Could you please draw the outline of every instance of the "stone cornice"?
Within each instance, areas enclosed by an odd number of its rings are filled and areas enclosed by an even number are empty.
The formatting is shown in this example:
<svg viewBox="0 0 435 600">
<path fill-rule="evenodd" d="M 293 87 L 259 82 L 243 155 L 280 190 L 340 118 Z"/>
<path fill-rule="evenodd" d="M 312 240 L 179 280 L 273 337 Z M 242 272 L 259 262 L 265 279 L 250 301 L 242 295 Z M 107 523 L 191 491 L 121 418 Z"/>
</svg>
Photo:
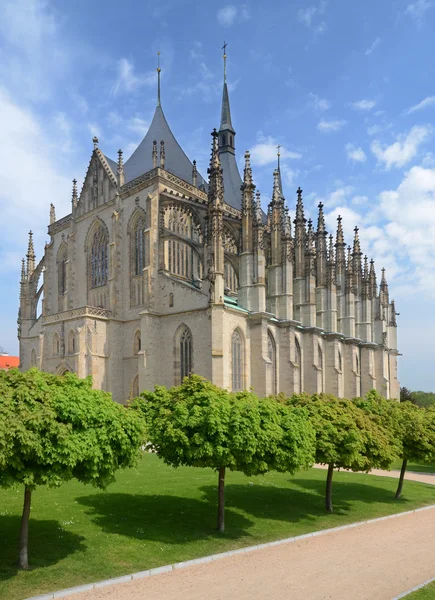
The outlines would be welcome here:
<svg viewBox="0 0 435 600">
<path fill-rule="evenodd" d="M 111 316 L 111 311 L 97 307 L 85 306 L 79 308 L 43 316 L 42 323 L 45 325 L 83 317 L 90 317 L 97 319 L 108 320 Z"/>
</svg>

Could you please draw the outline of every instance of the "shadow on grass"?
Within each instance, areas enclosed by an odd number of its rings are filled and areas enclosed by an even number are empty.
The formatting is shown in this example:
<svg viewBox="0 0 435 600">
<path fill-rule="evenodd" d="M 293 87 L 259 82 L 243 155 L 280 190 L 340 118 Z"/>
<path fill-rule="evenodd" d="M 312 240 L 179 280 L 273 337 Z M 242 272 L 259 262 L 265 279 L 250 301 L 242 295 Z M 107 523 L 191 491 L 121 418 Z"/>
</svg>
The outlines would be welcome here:
<svg viewBox="0 0 435 600">
<path fill-rule="evenodd" d="M 283 488 L 260 484 L 248 485 L 241 485 L 227 484 L 226 489 L 226 509 L 236 508 L 256 518 L 276 520 L 286 522 L 313 521 L 328 514 L 325 510 L 325 481 L 298 478 L 291 481 L 293 488 Z M 355 510 L 354 502 L 358 501 L 364 504 L 402 505 L 407 503 L 406 497 L 399 501 L 395 500 L 392 491 L 371 484 L 335 481 L 333 485 L 333 496 L 334 514 L 344 516 Z M 203 486 L 201 490 L 206 500 L 212 502 L 216 492 L 214 486 Z"/>
<path fill-rule="evenodd" d="M 29 529 L 29 563 L 32 570 L 54 565 L 73 553 L 86 550 L 83 542 L 86 538 L 63 529 L 58 521 L 52 520 L 39 520 L 30 518 Z M 18 572 L 17 565 L 19 546 L 19 536 L 21 520 L 20 516 L 0 516 L 0 581 L 4 581 L 15 576 Z"/>
<path fill-rule="evenodd" d="M 114 533 L 140 539 L 163 542 L 171 544 L 178 544 L 215 537 L 222 538 L 235 539 L 249 535 L 246 530 L 254 524 L 249 519 L 231 510 L 226 510 L 225 516 L 226 522 L 226 531 L 223 535 L 216 531 L 217 506 L 216 489 L 214 486 L 214 493 L 208 502 L 190 498 L 166 495 L 147 495 L 116 493 L 105 492 L 77 498 L 77 502 L 89 508 L 94 523 L 108 533 Z"/>
</svg>

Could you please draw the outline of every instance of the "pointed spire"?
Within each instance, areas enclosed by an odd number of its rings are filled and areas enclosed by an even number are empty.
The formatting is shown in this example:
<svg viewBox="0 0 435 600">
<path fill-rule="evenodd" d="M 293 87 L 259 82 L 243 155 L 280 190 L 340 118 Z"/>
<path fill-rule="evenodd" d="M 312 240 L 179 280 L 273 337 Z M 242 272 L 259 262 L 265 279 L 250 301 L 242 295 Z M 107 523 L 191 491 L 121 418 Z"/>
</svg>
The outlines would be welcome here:
<svg viewBox="0 0 435 600">
<path fill-rule="evenodd" d="M 397 321 L 396 317 L 399 313 L 396 312 L 395 302 L 394 298 L 391 303 L 391 316 L 389 324 L 390 326 L 397 327 Z"/>
<path fill-rule="evenodd" d="M 50 225 L 54 223 L 55 223 L 56 219 L 55 211 L 55 207 L 53 203 L 51 203 L 50 206 Z"/>
<path fill-rule="evenodd" d="M 353 253 L 354 257 L 358 256 L 362 256 L 359 237 L 359 228 L 356 226 L 354 229 Z"/>
<path fill-rule="evenodd" d="M 160 89 L 160 76 L 161 72 L 160 63 L 160 51 L 157 52 L 158 60 L 158 65 L 156 70 L 157 72 L 158 78 L 158 82 L 157 101 L 157 106 L 161 106 Z"/>
<path fill-rule="evenodd" d="M 344 236 L 342 224 L 342 219 L 341 215 L 338 215 L 337 220 L 337 224 L 336 243 L 336 247 L 344 245 L 345 248 L 345 245 Z"/>
<path fill-rule="evenodd" d="M 192 185 L 196 187 L 197 187 L 197 173 L 196 160 L 193 160 L 192 173 Z"/>
<path fill-rule="evenodd" d="M 29 232 L 28 251 L 26 256 L 27 258 L 27 275 L 30 276 L 33 272 L 35 268 L 35 256 L 33 240 L 33 235 L 32 231 Z"/>
<path fill-rule="evenodd" d="M 368 257 L 366 254 L 364 257 L 364 261 L 363 276 L 364 280 L 368 282 L 369 278 L 369 274 Z"/>
<path fill-rule="evenodd" d="M 297 224 L 305 223 L 306 221 L 305 217 L 304 216 L 304 210 L 302 194 L 302 189 L 299 187 L 297 191 L 297 198 L 296 213 L 294 223 Z"/>
<path fill-rule="evenodd" d="M 21 266 L 21 283 L 24 283 L 26 279 L 25 261 L 24 257 L 23 259 L 22 257 Z"/>
<path fill-rule="evenodd" d="M 226 44 L 225 42 L 223 47 L 224 53 L 224 77 L 221 112 L 221 118 L 219 132 L 219 144 L 222 150 L 226 150 L 234 153 L 235 148 L 235 144 L 234 140 L 235 136 L 235 131 L 232 124 L 228 89 L 226 77 Z"/>
<path fill-rule="evenodd" d="M 280 188 L 279 177 L 279 171 L 276 169 L 273 174 L 273 179 L 274 179 L 273 183 L 272 202 L 271 200 L 272 205 L 279 205 L 283 204 L 283 199 Z"/>
<path fill-rule="evenodd" d="M 250 160 L 250 154 L 248 150 L 244 154 L 245 162 L 243 184 L 245 188 L 249 186 L 249 187 L 253 186 L 252 171 Z"/>
<path fill-rule="evenodd" d="M 120 187 L 124 185 L 124 174 L 123 157 L 123 153 L 121 149 L 119 149 L 118 152 L 117 176 L 118 182 L 118 186 Z"/>
<path fill-rule="evenodd" d="M 329 263 L 333 264 L 335 263 L 334 246 L 334 239 L 332 233 L 331 235 L 330 233 L 329 238 L 328 258 Z"/>
<path fill-rule="evenodd" d="M 160 142 L 160 168 L 164 169 L 165 167 L 165 151 L 164 142 L 162 139 Z"/>
<path fill-rule="evenodd" d="M 377 295 L 377 285 L 375 268 L 373 259 L 370 260 L 369 281 L 369 291 L 368 289 L 370 299 L 374 299 Z"/>
<path fill-rule="evenodd" d="M 284 210 L 283 217 L 283 229 L 282 233 L 284 238 L 290 239 L 292 234 L 291 233 L 291 219 L 289 213 L 289 209 L 286 205 Z"/>
<path fill-rule="evenodd" d="M 263 223 L 261 204 L 261 195 L 259 190 L 258 189 L 256 193 L 255 204 L 255 221 L 257 226 L 261 226 Z"/>
<path fill-rule="evenodd" d="M 73 179 L 72 184 L 73 182 L 72 191 L 72 205 L 73 209 L 77 207 L 78 202 L 77 187 L 77 180 L 75 179 Z"/>
<path fill-rule="evenodd" d="M 280 155 L 281 155 L 280 151 L 281 145 L 278 144 L 277 149 L 277 169 L 278 173 L 279 189 L 282 197 L 284 198 L 283 191 L 281 174 L 280 167 Z"/>
<path fill-rule="evenodd" d="M 321 201 L 318 205 L 319 212 L 318 213 L 317 231 L 317 235 L 323 235 L 326 237 L 327 234 L 325 224 L 325 219 L 323 209 L 324 205 Z"/>
<path fill-rule="evenodd" d="M 382 272 L 381 280 L 379 288 L 380 297 L 382 305 L 387 306 L 389 302 L 389 293 L 388 286 L 385 274 L 385 268 L 382 268 L 381 272 Z"/>
<path fill-rule="evenodd" d="M 155 140 L 153 140 L 152 154 L 152 158 L 153 168 L 156 168 L 157 166 L 157 155 L 158 157 L 157 150 L 157 141 Z"/>
<path fill-rule="evenodd" d="M 314 241 L 315 239 L 312 218 L 308 219 L 307 234 L 307 250 L 311 252 L 314 248 Z"/>
<path fill-rule="evenodd" d="M 223 205 L 224 199 L 222 169 L 219 156 L 219 150 L 218 139 L 219 135 L 215 128 L 211 134 L 213 139 L 212 142 L 212 149 L 210 161 L 210 165 L 208 169 L 209 179 L 209 202 L 215 205 Z"/>
</svg>

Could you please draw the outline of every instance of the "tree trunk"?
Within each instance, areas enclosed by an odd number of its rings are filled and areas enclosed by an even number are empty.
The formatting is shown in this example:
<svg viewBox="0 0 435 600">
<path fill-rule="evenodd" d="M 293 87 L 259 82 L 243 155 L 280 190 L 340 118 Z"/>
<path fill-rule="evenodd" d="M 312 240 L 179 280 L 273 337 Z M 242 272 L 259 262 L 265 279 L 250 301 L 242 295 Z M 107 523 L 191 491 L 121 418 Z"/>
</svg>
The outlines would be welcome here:
<svg viewBox="0 0 435 600">
<path fill-rule="evenodd" d="M 328 466 L 326 486 L 326 498 L 325 496 L 326 510 L 327 512 L 331 513 L 333 512 L 332 497 L 332 486 L 333 470 L 334 466 L 333 464 L 329 464 Z"/>
<path fill-rule="evenodd" d="M 403 486 L 404 478 L 407 466 L 407 459 L 403 459 L 400 475 L 399 480 L 398 487 L 395 495 L 395 499 L 399 499 L 401 496 Z"/>
<path fill-rule="evenodd" d="M 19 557 L 18 563 L 18 567 L 25 570 L 29 569 L 28 558 L 28 532 L 29 520 L 31 504 L 31 489 L 27 486 L 25 486 L 23 511 L 22 516 L 20 532 Z"/>
<path fill-rule="evenodd" d="M 224 495 L 225 471 L 225 467 L 220 467 L 218 474 L 218 523 L 217 528 L 219 532 L 224 532 L 225 527 L 224 520 L 225 497 Z"/>
</svg>

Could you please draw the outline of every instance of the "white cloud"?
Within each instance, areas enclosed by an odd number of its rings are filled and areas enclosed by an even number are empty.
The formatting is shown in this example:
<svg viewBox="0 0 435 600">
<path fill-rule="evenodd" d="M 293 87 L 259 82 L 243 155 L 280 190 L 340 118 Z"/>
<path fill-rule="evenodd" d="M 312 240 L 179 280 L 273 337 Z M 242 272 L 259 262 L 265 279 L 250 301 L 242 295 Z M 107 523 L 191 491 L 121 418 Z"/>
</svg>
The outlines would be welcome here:
<svg viewBox="0 0 435 600">
<path fill-rule="evenodd" d="M 434 6 L 435 2 L 432 0 L 418 0 L 410 4 L 406 7 L 404 15 L 408 15 L 420 24 L 424 16 L 427 11 Z"/>
<path fill-rule="evenodd" d="M 46 127 L 42 127 L 32 113 L 16 104 L 6 90 L 0 88 L 0 128 L 2 132 L 2 144 L 0 144 L 0 161 L 3 166 L 2 185 L 0 191 L 0 204 L 2 208 L 2 218 L 0 224 L 0 263 L 5 252 L 9 259 L 17 253 L 24 256 L 27 246 L 27 232 L 32 229 L 35 235 L 35 249 L 40 259 L 42 253 L 43 243 L 47 240 L 46 227 L 48 223 L 49 205 L 51 200 L 55 201 L 58 217 L 70 213 L 71 179 L 62 175 L 61 156 L 56 153 L 58 146 L 58 139 L 47 138 Z M 9 268 L 18 274 L 21 265 L 10 263 Z M 76 168 L 69 164 L 72 174 Z M 60 115 L 59 122 L 64 119 Z"/>
<path fill-rule="evenodd" d="M 322 18 L 325 12 L 326 8 L 326 1 L 322 1 L 317 5 L 313 5 L 304 9 L 299 9 L 298 14 L 298 20 L 302 23 L 307 27 L 311 29 L 316 33 L 322 33 L 326 30 L 327 26 L 326 22 Z"/>
<path fill-rule="evenodd" d="M 430 106 L 431 106 L 435 105 L 435 96 L 429 96 L 425 98 L 421 101 L 421 102 L 411 107 L 407 110 L 407 114 L 411 114 L 417 111 L 419 111 Z"/>
<path fill-rule="evenodd" d="M 410 130 L 406 136 L 399 136 L 396 142 L 388 146 L 383 146 L 379 140 L 374 140 L 371 145 L 371 150 L 378 160 L 388 171 L 393 167 L 402 167 L 408 163 L 416 156 L 421 145 L 428 139 L 432 132 L 430 125 L 424 126 L 415 126 Z"/>
<path fill-rule="evenodd" d="M 228 5 L 222 8 L 218 11 L 217 16 L 218 23 L 222 26 L 226 27 L 230 27 L 236 22 L 242 22 L 246 21 L 250 19 L 250 14 L 247 5 L 243 5 L 239 7 L 232 5 Z"/>
<path fill-rule="evenodd" d="M 315 94 L 311 92 L 309 94 L 309 104 L 315 111 L 322 112 L 327 110 L 330 108 L 330 104 L 326 99 L 322 98 Z"/>
<path fill-rule="evenodd" d="M 125 58 L 121 58 L 117 64 L 117 78 L 112 88 L 113 95 L 117 95 L 121 93 L 125 93 L 134 91 L 145 85 L 148 86 L 156 86 L 156 75 L 154 71 L 150 72 L 146 74 L 138 75 L 135 72 L 134 66 L 132 62 Z"/>
<path fill-rule="evenodd" d="M 357 206 L 366 204 L 369 202 L 369 198 L 367 196 L 361 195 L 355 195 L 352 199 L 351 201 L 353 205 L 357 205 Z"/>
<path fill-rule="evenodd" d="M 357 110 L 365 111 L 369 111 L 375 107 L 376 103 L 376 101 L 372 100 L 365 99 L 351 103 L 351 107 Z"/>
<path fill-rule="evenodd" d="M 371 55 L 376 48 L 377 48 L 381 41 L 381 37 L 377 37 L 371 45 L 366 49 L 365 54 L 367 56 Z"/>
<path fill-rule="evenodd" d="M 320 132 L 325 133 L 337 132 L 342 129 L 346 123 L 346 120 L 322 120 L 317 124 L 317 128 Z"/>
<path fill-rule="evenodd" d="M 278 143 L 277 140 L 271 137 L 264 137 L 259 134 L 259 142 L 251 148 L 250 152 L 252 164 L 262 166 L 277 162 L 277 147 Z M 288 151 L 284 146 L 281 146 L 280 151 L 281 160 L 292 159 L 299 159 L 303 156 L 297 152 Z"/>
<path fill-rule="evenodd" d="M 367 134 L 371 136 L 376 135 L 376 134 L 381 132 L 382 131 L 382 127 L 380 125 L 374 124 L 376 125 L 370 126 L 367 129 Z"/>
<path fill-rule="evenodd" d="M 347 155 L 348 161 L 353 162 L 364 163 L 367 159 L 366 155 L 364 151 L 361 147 L 356 147 L 352 144 L 348 143 L 345 148 Z"/>
</svg>

